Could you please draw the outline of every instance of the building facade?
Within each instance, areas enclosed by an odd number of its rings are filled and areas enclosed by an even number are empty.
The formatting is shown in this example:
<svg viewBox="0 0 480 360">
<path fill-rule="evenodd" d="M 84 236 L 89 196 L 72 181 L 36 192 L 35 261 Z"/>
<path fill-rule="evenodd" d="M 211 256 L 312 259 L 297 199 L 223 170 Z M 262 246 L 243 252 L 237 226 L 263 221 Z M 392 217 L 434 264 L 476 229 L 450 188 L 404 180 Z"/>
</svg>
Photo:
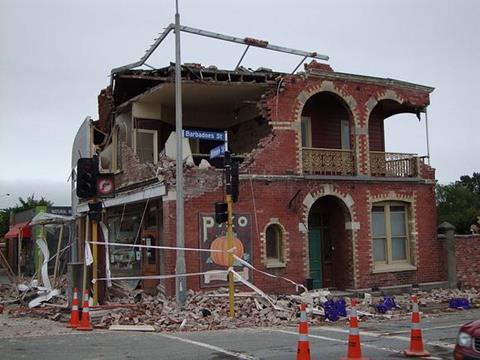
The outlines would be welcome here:
<svg viewBox="0 0 480 360">
<path fill-rule="evenodd" d="M 227 71 L 195 64 L 186 64 L 182 66 L 183 128 L 228 133 L 228 145 L 240 167 L 240 193 L 238 202 L 234 204 L 234 231 L 243 259 L 259 269 L 303 283 L 310 279 L 314 288 L 355 289 L 445 281 L 446 271 L 443 265 L 444 250 L 437 238 L 435 200 L 435 172 L 426 159 L 415 154 L 385 153 L 384 121 L 394 114 L 407 113 L 419 116 L 426 111 L 433 88 L 401 81 L 334 72 L 330 66 L 312 61 L 303 72 L 292 74 L 277 73 L 268 69 Z M 91 124 L 92 144 L 100 158 L 100 171 L 115 173 L 116 196 L 104 200 L 103 222 L 108 231 L 100 234 L 112 243 L 176 246 L 175 143 L 175 103 L 174 66 L 153 70 L 126 70 L 113 74 L 112 85 L 99 94 L 99 119 Z M 185 245 L 190 248 L 211 249 L 221 248 L 226 228 L 214 222 L 214 203 L 224 199 L 223 158 L 210 159 L 209 151 L 221 143 L 213 141 L 184 139 L 185 167 Z M 113 277 L 164 274 L 175 274 L 175 251 L 109 245 L 107 257 L 102 246 L 99 257 L 106 260 Z M 224 279 L 213 271 L 226 268 L 213 253 L 188 251 L 186 255 L 186 268 L 188 273 L 203 272 L 201 276 L 187 277 L 187 287 L 196 290 L 225 285 Z M 267 293 L 294 292 L 295 288 L 287 282 L 277 281 L 236 264 L 245 277 Z M 158 285 L 168 294 L 174 294 L 174 279 L 134 281 L 130 286 L 141 286 L 154 292 Z M 80 202 L 74 213 L 87 212 L 86 202 Z M 85 221 L 78 224 L 78 237 L 84 238 Z M 99 277 L 105 273 L 105 264 L 101 264 Z"/>
</svg>

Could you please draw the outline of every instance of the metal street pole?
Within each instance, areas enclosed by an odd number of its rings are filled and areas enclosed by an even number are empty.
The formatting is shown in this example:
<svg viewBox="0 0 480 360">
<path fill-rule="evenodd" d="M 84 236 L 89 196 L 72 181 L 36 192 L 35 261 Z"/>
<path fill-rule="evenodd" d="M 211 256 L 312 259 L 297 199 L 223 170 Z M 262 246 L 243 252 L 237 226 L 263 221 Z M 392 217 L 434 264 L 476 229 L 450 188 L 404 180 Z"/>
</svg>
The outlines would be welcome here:
<svg viewBox="0 0 480 360">
<path fill-rule="evenodd" d="M 178 0 L 176 0 L 175 27 L 175 89 L 176 111 L 176 247 L 183 248 L 185 244 L 184 239 L 184 206 L 183 183 L 183 146 L 182 123 L 181 70 L 180 43 L 180 17 L 178 9 Z M 178 305 L 183 306 L 186 300 L 186 277 L 176 277 L 176 300 Z M 183 250 L 176 250 L 176 275 L 185 274 L 185 256 Z"/>
</svg>

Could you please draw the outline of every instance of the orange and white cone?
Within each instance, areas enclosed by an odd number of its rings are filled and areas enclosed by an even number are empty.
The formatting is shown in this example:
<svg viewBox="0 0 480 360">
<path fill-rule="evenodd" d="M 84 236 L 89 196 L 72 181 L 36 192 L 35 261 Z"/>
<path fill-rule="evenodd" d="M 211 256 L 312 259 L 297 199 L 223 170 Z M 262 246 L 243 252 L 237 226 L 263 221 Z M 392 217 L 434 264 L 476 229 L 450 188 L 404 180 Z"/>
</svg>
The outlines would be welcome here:
<svg viewBox="0 0 480 360">
<path fill-rule="evenodd" d="M 416 296 L 412 296 L 412 316 L 411 337 L 410 348 L 404 351 L 404 354 L 409 357 L 426 357 L 430 356 L 430 353 L 424 350 L 421 327 L 420 322 L 420 315 L 419 310 L 418 301 Z"/>
<path fill-rule="evenodd" d="M 358 321 L 356 309 L 356 300 L 352 298 L 351 302 L 350 319 L 349 317 L 350 328 L 348 342 L 348 347 L 347 356 L 341 359 L 344 360 L 357 359 L 368 360 L 368 358 L 362 357 L 360 341 L 360 337 L 358 325 Z"/>
<path fill-rule="evenodd" d="M 296 360 L 310 360 L 310 350 L 308 336 L 308 323 L 306 313 L 306 305 L 301 303 L 300 308 L 301 312 L 300 312 L 299 335 L 299 339 L 297 349 L 297 355 Z"/>
<path fill-rule="evenodd" d="M 79 317 L 79 306 L 78 293 L 78 289 L 74 288 L 72 304 L 71 315 L 70 323 L 66 327 L 72 328 L 76 328 L 78 327 L 80 318 Z"/>
<path fill-rule="evenodd" d="M 84 289 L 83 301 L 83 305 L 81 321 L 79 325 L 76 329 L 78 330 L 85 331 L 89 331 L 93 330 L 93 329 L 90 322 L 89 309 L 89 294 L 88 289 Z"/>
</svg>

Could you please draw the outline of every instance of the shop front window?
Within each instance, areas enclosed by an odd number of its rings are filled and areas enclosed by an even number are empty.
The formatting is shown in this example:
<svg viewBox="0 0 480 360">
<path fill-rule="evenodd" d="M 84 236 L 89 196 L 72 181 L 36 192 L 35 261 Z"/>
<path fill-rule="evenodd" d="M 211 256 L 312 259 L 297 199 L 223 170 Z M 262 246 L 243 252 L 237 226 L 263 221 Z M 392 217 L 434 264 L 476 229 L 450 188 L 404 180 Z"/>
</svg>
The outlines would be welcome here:
<svg viewBox="0 0 480 360">
<path fill-rule="evenodd" d="M 139 227 L 141 222 L 142 212 L 142 208 L 138 207 L 121 207 L 112 211 L 108 218 L 109 230 L 109 242 L 113 243 L 128 244 L 141 244 L 141 240 L 139 232 Z M 133 276 L 141 274 L 141 248 L 128 247 L 124 246 L 116 246 L 112 245 L 110 248 L 110 266 L 112 277 L 119 276 Z"/>
</svg>

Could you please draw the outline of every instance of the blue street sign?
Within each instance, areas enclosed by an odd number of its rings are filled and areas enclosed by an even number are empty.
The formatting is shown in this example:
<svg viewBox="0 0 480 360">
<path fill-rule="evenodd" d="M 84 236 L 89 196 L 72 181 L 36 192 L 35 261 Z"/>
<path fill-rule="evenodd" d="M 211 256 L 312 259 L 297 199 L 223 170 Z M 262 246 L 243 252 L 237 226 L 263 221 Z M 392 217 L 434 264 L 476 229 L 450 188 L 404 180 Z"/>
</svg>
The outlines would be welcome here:
<svg viewBox="0 0 480 360">
<path fill-rule="evenodd" d="M 185 138 L 189 138 L 205 140 L 218 141 L 225 141 L 225 133 L 223 132 L 215 132 L 192 129 L 189 129 L 191 130 L 183 130 L 183 135 Z"/>
<path fill-rule="evenodd" d="M 224 155 L 225 151 L 225 146 L 226 145 L 222 144 L 210 150 L 210 159 L 212 159 L 218 157 L 222 155 Z"/>
</svg>

